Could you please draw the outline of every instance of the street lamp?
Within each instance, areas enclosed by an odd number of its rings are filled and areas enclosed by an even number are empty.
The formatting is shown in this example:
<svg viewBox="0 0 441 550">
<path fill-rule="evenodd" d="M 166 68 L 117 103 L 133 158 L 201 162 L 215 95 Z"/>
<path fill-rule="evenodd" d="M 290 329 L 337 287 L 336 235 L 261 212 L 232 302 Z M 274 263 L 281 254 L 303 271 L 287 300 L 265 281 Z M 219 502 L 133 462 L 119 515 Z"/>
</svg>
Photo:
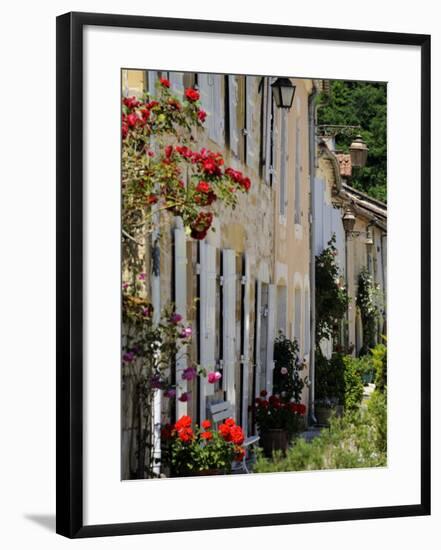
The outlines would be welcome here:
<svg viewBox="0 0 441 550">
<path fill-rule="evenodd" d="M 361 135 L 357 135 L 355 139 L 351 144 L 349 148 L 351 158 L 351 162 L 352 166 L 358 168 L 363 167 L 366 165 L 368 150 L 366 143 L 362 139 Z"/>
<path fill-rule="evenodd" d="M 271 85 L 273 96 L 277 107 L 279 108 L 290 109 L 292 105 L 295 93 L 296 87 L 291 83 L 290 79 L 286 78 L 278 77 L 275 82 Z"/>
<path fill-rule="evenodd" d="M 355 215 L 354 214 L 350 207 L 347 207 L 342 218 L 343 226 L 346 234 L 351 234 L 354 228 L 356 221 Z"/>
</svg>

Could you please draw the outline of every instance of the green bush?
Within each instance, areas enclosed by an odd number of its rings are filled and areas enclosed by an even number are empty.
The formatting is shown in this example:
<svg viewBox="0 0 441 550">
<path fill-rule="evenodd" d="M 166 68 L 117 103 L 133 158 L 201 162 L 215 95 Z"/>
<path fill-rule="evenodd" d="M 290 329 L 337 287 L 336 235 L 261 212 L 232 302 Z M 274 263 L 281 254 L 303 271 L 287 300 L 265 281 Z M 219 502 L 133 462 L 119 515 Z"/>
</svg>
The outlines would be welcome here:
<svg viewBox="0 0 441 550">
<path fill-rule="evenodd" d="M 376 389 L 380 392 L 385 392 L 387 385 L 387 349 L 386 345 L 380 343 L 375 346 L 371 351 L 372 359 L 375 371 L 375 383 Z M 385 337 L 382 338 L 386 341 Z"/>
<path fill-rule="evenodd" d="M 361 407 L 355 412 L 347 413 L 341 418 L 332 418 L 329 429 L 325 429 L 315 438 L 311 442 L 307 442 L 302 438 L 297 438 L 284 457 L 281 453 L 275 452 L 270 460 L 259 455 L 253 471 L 257 473 L 348 468 L 385 466 L 387 461 L 386 450 L 386 400 L 375 398 L 375 402 L 369 407 Z"/>
<path fill-rule="evenodd" d="M 376 447 L 383 453 L 386 453 L 387 449 L 387 391 L 382 392 L 375 390 L 368 401 L 368 412 L 376 428 L 374 435 Z"/>
<path fill-rule="evenodd" d="M 330 399 L 335 400 L 340 404 L 344 404 L 345 383 L 344 376 L 344 355 L 339 353 L 333 353 L 331 359 L 327 359 L 322 353 L 319 348 L 316 353 L 315 366 L 315 376 L 316 382 L 315 395 L 316 401 L 324 401 Z"/>
<path fill-rule="evenodd" d="M 349 356 L 345 356 L 343 360 L 344 364 L 344 406 L 346 411 L 352 411 L 357 409 L 363 398 L 363 373 L 364 363 L 362 360 Z"/>
</svg>

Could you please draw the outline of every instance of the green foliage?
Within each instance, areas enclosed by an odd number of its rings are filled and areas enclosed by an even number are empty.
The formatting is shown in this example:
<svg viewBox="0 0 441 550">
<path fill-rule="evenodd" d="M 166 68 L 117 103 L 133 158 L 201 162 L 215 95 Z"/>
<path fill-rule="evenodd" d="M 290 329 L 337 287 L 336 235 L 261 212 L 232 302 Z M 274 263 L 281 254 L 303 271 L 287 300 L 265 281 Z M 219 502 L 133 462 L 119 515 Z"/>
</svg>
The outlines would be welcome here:
<svg viewBox="0 0 441 550">
<path fill-rule="evenodd" d="M 371 396 L 368 402 L 368 410 L 371 417 L 375 423 L 376 430 L 374 434 L 375 440 L 375 444 L 381 453 L 386 453 L 387 449 L 387 392 L 386 390 L 382 392 L 376 389 Z"/>
<path fill-rule="evenodd" d="M 336 336 L 339 326 L 339 321 L 344 317 L 348 307 L 349 299 L 347 291 L 343 283 L 339 267 L 336 261 L 337 249 L 335 245 L 336 239 L 334 234 L 329 242 L 327 247 L 316 257 L 315 262 L 316 290 L 316 343 L 320 342 L 321 339 Z"/>
<path fill-rule="evenodd" d="M 378 285 L 375 285 L 373 278 L 369 271 L 365 268 L 361 270 L 358 279 L 358 290 L 356 300 L 356 304 L 360 311 L 361 318 L 363 329 L 363 346 L 359 353 L 363 354 L 367 353 L 370 348 L 375 345 L 378 321 L 381 315 L 383 303 L 383 298 Z"/>
<path fill-rule="evenodd" d="M 301 396 L 305 383 L 300 374 L 304 367 L 304 363 L 299 359 L 299 348 L 296 340 L 290 340 L 284 335 L 281 332 L 274 342 L 274 355 L 275 365 L 273 375 L 273 393 L 278 394 L 286 401 L 300 402 Z"/>
<path fill-rule="evenodd" d="M 368 159 L 365 167 L 353 171 L 352 185 L 376 199 L 387 202 L 387 83 L 341 81 L 335 80 L 330 83 L 330 97 L 321 96 L 321 104 L 318 110 L 318 124 L 347 125 L 361 125 L 360 134 L 369 147 Z M 347 152 L 353 136 L 338 135 L 337 140 L 338 148 Z"/>
<path fill-rule="evenodd" d="M 344 363 L 344 355 L 340 353 L 333 353 L 330 359 L 325 358 L 318 346 L 315 358 L 315 382 L 316 380 L 315 392 L 316 402 L 322 406 L 339 404 L 343 405 L 345 392 Z"/>
<path fill-rule="evenodd" d="M 344 364 L 344 403 L 345 411 L 352 411 L 356 410 L 362 401 L 364 388 L 363 385 L 363 371 L 364 363 L 356 358 L 348 355 L 343 358 Z"/>
<path fill-rule="evenodd" d="M 334 417 L 330 423 L 330 428 L 322 430 L 321 434 L 310 442 L 306 442 L 303 438 L 297 438 L 284 457 L 281 453 L 275 452 L 270 460 L 259 455 L 253 471 L 257 473 L 348 468 L 385 466 L 387 461 L 385 441 L 386 427 L 386 408 L 385 401 L 377 400 L 371 408 L 363 407 L 354 412 L 345 415 L 341 418 Z"/>
<path fill-rule="evenodd" d="M 375 384 L 376 388 L 379 392 L 386 393 L 387 383 L 387 349 L 386 345 L 380 343 L 375 346 L 371 351 L 372 359 L 375 371 Z M 385 343 L 387 338 L 383 337 Z"/>
</svg>

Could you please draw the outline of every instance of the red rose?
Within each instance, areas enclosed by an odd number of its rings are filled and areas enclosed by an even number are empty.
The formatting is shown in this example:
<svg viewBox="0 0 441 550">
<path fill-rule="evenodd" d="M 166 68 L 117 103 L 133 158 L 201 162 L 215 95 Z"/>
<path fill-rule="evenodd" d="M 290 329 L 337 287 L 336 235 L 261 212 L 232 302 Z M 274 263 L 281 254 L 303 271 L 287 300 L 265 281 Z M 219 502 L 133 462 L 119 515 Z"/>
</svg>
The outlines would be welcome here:
<svg viewBox="0 0 441 550">
<path fill-rule="evenodd" d="M 211 428 L 211 424 L 212 425 L 210 420 L 204 420 L 201 424 L 204 429 L 207 429 Z"/>
<path fill-rule="evenodd" d="M 123 123 L 122 126 L 122 138 L 125 139 L 128 133 L 128 125 L 125 123 Z"/>
<path fill-rule="evenodd" d="M 203 110 L 202 109 L 198 111 L 197 116 L 200 122 L 205 122 L 207 115 L 207 113 Z"/>
<path fill-rule="evenodd" d="M 147 202 L 149 204 L 156 204 L 158 201 L 158 197 L 155 195 L 150 195 L 149 197 L 148 195 Z"/>
<path fill-rule="evenodd" d="M 167 145 L 169 146 L 166 146 L 164 152 L 165 152 L 165 156 L 168 160 L 170 158 L 173 151 L 173 147 L 171 145 Z"/>
<path fill-rule="evenodd" d="M 155 100 L 152 100 L 146 104 L 146 108 L 149 109 L 151 109 L 159 105 L 159 102 Z"/>
<path fill-rule="evenodd" d="M 196 90 L 192 88 L 187 88 L 185 91 L 185 96 L 188 100 L 193 102 L 199 100 L 200 96 L 199 92 Z"/>
<path fill-rule="evenodd" d="M 209 193 L 211 190 L 210 184 L 206 182 L 201 180 L 198 184 L 196 188 L 196 190 L 202 193 Z"/>
<path fill-rule="evenodd" d="M 131 109 L 138 107 L 140 104 L 140 102 L 134 96 L 129 98 L 124 98 L 123 101 L 124 105 Z"/>
<path fill-rule="evenodd" d="M 200 212 L 190 226 L 191 230 L 191 237 L 198 240 L 201 240 L 205 238 L 209 229 L 211 226 L 213 218 L 213 214 L 210 212 Z"/>
<path fill-rule="evenodd" d="M 137 115 L 134 113 L 132 113 L 127 116 L 127 120 L 128 124 L 130 127 L 134 127 L 136 124 L 138 120 Z"/>
<path fill-rule="evenodd" d="M 251 182 L 249 178 L 248 177 L 244 177 L 246 178 L 243 178 L 240 184 L 247 192 L 249 190 L 251 186 Z"/>
<path fill-rule="evenodd" d="M 201 439 L 210 440 L 214 437 L 213 436 L 212 432 L 208 431 L 206 431 L 201 434 Z"/>
<path fill-rule="evenodd" d="M 160 78 L 159 81 L 162 86 L 166 88 L 170 88 L 170 81 L 168 79 L 164 78 Z"/>
</svg>

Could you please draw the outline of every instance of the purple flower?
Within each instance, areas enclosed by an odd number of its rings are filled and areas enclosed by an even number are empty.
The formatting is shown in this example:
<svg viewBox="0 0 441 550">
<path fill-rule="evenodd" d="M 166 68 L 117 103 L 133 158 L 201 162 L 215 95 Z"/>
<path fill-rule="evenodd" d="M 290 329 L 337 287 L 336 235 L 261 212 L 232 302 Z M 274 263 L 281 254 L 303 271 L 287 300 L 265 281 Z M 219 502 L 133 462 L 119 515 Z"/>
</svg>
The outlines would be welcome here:
<svg viewBox="0 0 441 550">
<path fill-rule="evenodd" d="M 164 391 L 164 397 L 169 398 L 175 398 L 176 396 L 176 390 L 173 388 L 168 388 L 168 389 Z"/>
<path fill-rule="evenodd" d="M 170 322 L 176 325 L 180 322 L 182 321 L 182 315 L 181 315 L 178 313 L 174 312 L 171 316 L 170 318 Z"/>
<path fill-rule="evenodd" d="M 183 339 L 192 337 L 192 329 L 189 325 L 189 327 L 184 327 L 179 336 Z"/>
<path fill-rule="evenodd" d="M 215 383 L 223 377 L 219 371 L 214 371 L 209 373 L 207 377 L 210 384 L 214 384 Z"/>
<path fill-rule="evenodd" d="M 129 363 L 133 362 L 134 358 L 135 360 L 135 355 L 133 351 L 128 351 L 123 354 L 122 358 L 124 362 Z"/>
<path fill-rule="evenodd" d="M 189 381 L 192 381 L 197 375 L 197 370 L 193 367 L 188 367 L 182 371 L 182 379 Z"/>
<path fill-rule="evenodd" d="M 150 384 L 151 388 L 157 389 L 161 389 L 162 387 L 162 383 L 161 379 L 159 375 L 154 375 L 150 380 Z"/>
<path fill-rule="evenodd" d="M 181 394 L 181 396 L 177 399 L 182 402 L 186 402 L 190 400 L 191 396 L 191 392 L 185 392 Z"/>
<path fill-rule="evenodd" d="M 146 276 L 147 275 L 143 272 L 139 274 L 138 279 L 141 281 L 145 281 Z"/>
<path fill-rule="evenodd" d="M 131 285 L 127 282 L 124 282 L 122 285 L 123 290 L 127 290 L 127 288 Z"/>
<path fill-rule="evenodd" d="M 146 306 L 148 307 L 142 307 L 141 311 L 143 316 L 146 317 L 150 317 L 152 313 L 152 310 L 151 306 Z"/>
</svg>

